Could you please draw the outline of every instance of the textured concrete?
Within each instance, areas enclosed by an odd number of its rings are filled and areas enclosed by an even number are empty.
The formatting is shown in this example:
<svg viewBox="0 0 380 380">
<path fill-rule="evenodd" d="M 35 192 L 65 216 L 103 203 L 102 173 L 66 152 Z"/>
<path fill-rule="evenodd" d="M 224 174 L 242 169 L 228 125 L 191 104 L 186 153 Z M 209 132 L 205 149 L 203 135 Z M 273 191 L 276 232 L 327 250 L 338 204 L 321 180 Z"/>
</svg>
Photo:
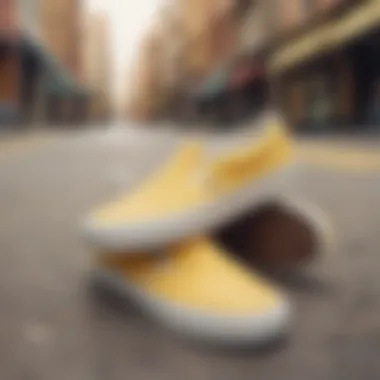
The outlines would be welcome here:
<svg viewBox="0 0 380 380">
<path fill-rule="evenodd" d="M 339 246 L 334 254 L 322 258 L 308 274 L 285 282 L 299 308 L 293 333 L 289 340 L 264 352 L 224 352 L 187 345 L 164 332 L 144 318 L 132 308 L 94 291 L 88 281 L 91 270 L 91 254 L 76 235 L 76 223 L 79 216 L 95 203 L 106 199 L 120 189 L 131 186 L 153 169 L 182 138 L 166 132 L 114 133 L 95 132 L 63 134 L 51 139 L 37 139 L 18 148 L 0 149 L 0 378 L 9 380 L 28 379 L 45 380 L 100 379 L 121 380 L 180 379 L 208 379 L 333 380 L 380 379 L 380 267 L 379 248 L 380 202 L 380 172 L 353 173 L 314 167 L 304 169 L 297 183 L 299 191 L 329 210 L 337 226 Z"/>
</svg>

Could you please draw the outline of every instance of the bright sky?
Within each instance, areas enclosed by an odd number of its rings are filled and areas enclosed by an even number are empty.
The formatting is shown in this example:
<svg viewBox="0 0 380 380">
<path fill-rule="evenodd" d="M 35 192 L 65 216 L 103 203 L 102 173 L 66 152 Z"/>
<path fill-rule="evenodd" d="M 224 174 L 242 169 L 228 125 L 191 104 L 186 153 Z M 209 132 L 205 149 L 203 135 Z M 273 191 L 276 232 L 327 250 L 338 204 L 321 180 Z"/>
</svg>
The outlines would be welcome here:
<svg viewBox="0 0 380 380">
<path fill-rule="evenodd" d="M 125 76 L 143 32 L 147 27 L 157 6 L 161 0 L 87 0 L 88 9 L 93 10 L 103 10 L 108 13 L 111 20 L 111 37 L 113 45 L 112 49 L 114 53 L 113 59 L 115 64 L 115 75 L 113 79 L 113 84 L 116 101 L 120 104 L 122 94 L 124 94 L 127 87 L 127 80 Z"/>
</svg>

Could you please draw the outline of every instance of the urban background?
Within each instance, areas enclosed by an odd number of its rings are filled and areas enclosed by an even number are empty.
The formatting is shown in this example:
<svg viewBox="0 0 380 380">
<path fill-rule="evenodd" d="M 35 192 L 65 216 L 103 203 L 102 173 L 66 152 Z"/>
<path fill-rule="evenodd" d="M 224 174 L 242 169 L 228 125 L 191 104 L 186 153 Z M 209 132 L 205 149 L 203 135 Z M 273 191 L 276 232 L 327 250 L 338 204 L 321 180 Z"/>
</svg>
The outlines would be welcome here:
<svg viewBox="0 0 380 380">
<path fill-rule="evenodd" d="M 85 12 L 81 0 L 0 0 L 0 122 L 4 125 L 28 126 L 45 124 L 50 125 L 75 125 L 86 122 L 97 122 L 109 120 L 112 114 L 110 78 L 112 64 L 109 52 L 109 21 L 105 14 Z"/>
<path fill-rule="evenodd" d="M 127 108 L 129 115 L 145 120 L 163 117 L 212 122 L 236 125 L 236 121 L 243 121 L 268 104 L 282 110 L 293 127 L 299 130 L 320 131 L 380 128 L 380 34 L 380 0 L 283 0 L 227 1 L 177 0 L 163 6 L 156 16 L 155 22 L 145 36 L 139 52 L 136 67 L 138 82 L 131 93 Z"/>
<path fill-rule="evenodd" d="M 214 123 L 218 125 L 237 125 L 252 117 L 266 105 L 281 109 L 293 128 L 306 131 L 380 130 L 380 0 L 207 0 L 166 0 L 158 8 L 135 53 L 132 71 L 126 78 L 122 113 L 117 112 L 113 101 L 111 81 L 115 73 L 110 44 L 110 20 L 104 12 L 88 12 L 80 0 L 0 0 L 0 119 L 3 124 L 25 126 L 45 123 L 49 125 L 83 125 L 108 122 L 121 115 L 127 121 L 150 123 L 161 120 L 174 120 L 180 125 L 195 122 Z"/>
<path fill-rule="evenodd" d="M 380 133 L 380 92 L 380 0 L 0 0 L 0 380 L 137 379 L 238 380 L 266 379 L 277 380 L 366 379 L 380 379 L 380 233 Z M 267 106 L 284 112 L 290 128 L 305 135 L 293 139 L 297 168 L 287 187 L 296 207 L 284 208 L 296 217 L 251 218 L 259 208 L 246 208 L 247 215 L 231 229 L 231 237 L 248 236 L 238 250 L 253 249 L 245 258 L 260 257 L 260 237 L 277 236 L 267 251 L 274 260 L 298 257 L 298 248 L 318 247 L 311 257 L 315 262 L 273 278 L 274 285 L 296 305 L 297 314 L 287 339 L 281 339 L 272 347 L 227 349 L 181 341 L 149 321 L 129 301 L 111 291 L 108 296 L 95 287 L 94 275 L 102 253 L 80 239 L 79 224 L 95 205 L 123 198 L 152 175 L 159 180 L 160 193 L 152 201 L 179 201 L 193 192 L 180 195 L 179 183 L 204 183 L 207 197 L 218 193 L 205 173 L 215 169 L 214 178 L 243 178 L 247 170 L 259 179 L 263 162 L 258 158 L 255 115 Z M 333 223 L 328 235 L 334 249 L 319 252 L 319 230 L 325 236 L 323 219 L 318 218 L 319 207 Z M 180 158 L 173 166 L 176 180 L 169 183 L 166 191 L 161 169 L 170 156 Z M 316 241 L 301 225 L 304 204 L 307 219 L 316 220 Z M 178 261 L 167 267 L 174 282 Z M 201 274 L 200 285 L 211 283 L 213 278 Z M 214 258 L 200 263 L 211 270 Z M 186 263 L 195 271 L 193 255 Z M 237 176 L 230 175 L 236 162 Z M 225 265 L 234 260 L 232 251 Z"/>
</svg>

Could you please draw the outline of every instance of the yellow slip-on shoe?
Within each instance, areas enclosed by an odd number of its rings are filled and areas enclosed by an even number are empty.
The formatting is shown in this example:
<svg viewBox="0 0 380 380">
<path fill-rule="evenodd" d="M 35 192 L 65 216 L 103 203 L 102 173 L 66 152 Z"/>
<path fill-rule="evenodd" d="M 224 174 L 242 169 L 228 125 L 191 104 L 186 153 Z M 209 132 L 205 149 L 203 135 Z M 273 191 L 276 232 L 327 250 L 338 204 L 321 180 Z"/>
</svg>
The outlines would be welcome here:
<svg viewBox="0 0 380 380">
<path fill-rule="evenodd" d="M 201 146 L 196 144 L 185 144 L 173 158 L 150 179 L 134 191 L 92 213 L 85 224 L 85 234 L 98 247 L 114 251 L 148 251 L 169 245 L 191 236 L 198 236 L 220 227 L 238 216 L 265 198 L 277 195 L 282 191 L 282 184 L 289 181 L 289 168 L 293 166 L 293 154 L 292 143 L 285 131 L 285 127 L 278 118 L 272 117 L 265 120 L 266 127 L 262 139 L 245 147 L 236 149 L 231 152 L 212 158 L 206 156 Z"/>
<path fill-rule="evenodd" d="M 132 191 L 111 202 L 107 203 L 91 213 L 84 223 L 82 229 L 88 240 L 98 247 L 115 251 L 130 251 L 154 249 L 185 234 L 188 226 L 178 223 L 177 216 L 202 203 L 204 194 L 197 185 L 196 175 L 203 163 L 203 146 L 200 142 L 192 141 L 180 147 L 167 162 L 142 184 Z"/>
<path fill-rule="evenodd" d="M 98 269 L 96 271 L 96 280 L 128 297 L 148 315 L 174 332 L 193 338 L 216 343 L 235 344 L 253 344 L 264 343 L 287 333 L 290 326 L 292 310 L 288 300 L 273 286 L 258 274 L 253 273 L 214 243 L 206 238 L 197 238 L 169 248 L 164 255 L 126 256 L 106 254 L 100 256 Z"/>
</svg>

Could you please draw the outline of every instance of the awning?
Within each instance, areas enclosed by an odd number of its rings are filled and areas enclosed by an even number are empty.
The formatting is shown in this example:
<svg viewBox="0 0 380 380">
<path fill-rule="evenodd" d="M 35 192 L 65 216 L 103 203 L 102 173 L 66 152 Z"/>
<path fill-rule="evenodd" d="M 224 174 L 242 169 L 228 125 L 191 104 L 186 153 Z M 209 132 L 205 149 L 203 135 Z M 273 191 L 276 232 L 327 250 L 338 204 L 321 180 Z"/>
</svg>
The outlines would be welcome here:
<svg viewBox="0 0 380 380">
<path fill-rule="evenodd" d="M 38 59 L 47 71 L 47 79 L 45 87 L 45 91 L 49 94 L 54 95 L 83 95 L 87 93 L 87 90 L 82 86 L 76 80 L 51 52 L 50 52 L 40 43 L 35 40 L 25 38 L 23 41 L 24 46 Z"/>
<path fill-rule="evenodd" d="M 361 37 L 375 27 L 380 25 L 380 0 L 372 0 L 349 11 L 346 16 L 334 22 L 330 22 L 324 25 L 302 37 L 297 41 L 293 41 L 289 44 L 274 54 L 269 64 L 269 71 L 273 74 L 278 74 L 308 59 L 312 59 L 316 56 L 333 49 L 356 38 Z"/>
<path fill-rule="evenodd" d="M 279 50 L 271 59 L 269 65 L 269 72 L 275 74 L 279 73 L 308 59 L 310 59 L 324 52 L 332 47 L 333 43 L 332 34 L 333 32 L 330 24 L 314 32 L 303 37 L 298 41 L 291 44 L 291 45 Z"/>
<path fill-rule="evenodd" d="M 349 42 L 349 41 L 362 36 L 369 32 L 376 27 L 380 27 L 380 0 L 372 0 L 365 5 L 360 7 L 352 12 L 340 22 L 336 25 L 334 33 L 335 44 L 341 44 Z"/>
</svg>

